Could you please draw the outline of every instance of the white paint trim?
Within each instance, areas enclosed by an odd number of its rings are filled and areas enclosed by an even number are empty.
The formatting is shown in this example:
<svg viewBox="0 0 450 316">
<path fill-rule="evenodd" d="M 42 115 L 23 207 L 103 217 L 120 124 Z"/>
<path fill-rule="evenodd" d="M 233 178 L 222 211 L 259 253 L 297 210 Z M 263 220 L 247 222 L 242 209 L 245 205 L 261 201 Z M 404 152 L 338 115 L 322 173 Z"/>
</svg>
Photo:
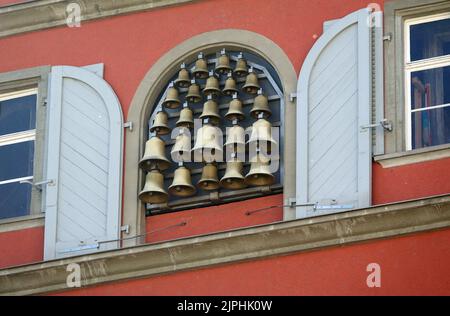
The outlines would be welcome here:
<svg viewBox="0 0 450 316">
<path fill-rule="evenodd" d="M 82 68 L 70 66 L 57 66 L 52 68 L 51 81 L 50 107 L 49 154 L 47 173 L 47 179 L 59 179 L 59 161 L 49 161 L 53 158 L 59 157 L 61 118 L 62 90 L 63 78 L 72 78 L 80 81 L 92 87 L 99 95 L 103 100 L 108 109 L 110 129 L 110 140 L 108 184 L 107 217 L 107 231 L 105 239 L 118 239 L 120 232 L 122 184 L 123 132 L 123 118 L 120 103 L 114 91 L 109 84 L 90 71 Z M 44 256 L 45 260 L 55 258 L 55 251 L 56 237 L 58 184 L 47 189 L 46 200 L 46 206 L 45 245 Z M 110 243 L 101 248 L 103 250 L 117 248 L 118 243 Z"/>
<path fill-rule="evenodd" d="M 36 131 L 35 129 L 32 130 L 30 130 L 14 133 L 3 135 L 0 136 L 0 147 L 3 146 L 19 143 L 29 141 L 35 141 Z"/>
<path fill-rule="evenodd" d="M 98 64 L 94 64 L 81 67 L 95 74 L 101 78 L 105 77 L 104 76 L 104 64 L 102 63 L 96 63 Z"/>
<path fill-rule="evenodd" d="M 0 94 L 0 101 L 4 101 L 21 97 L 37 94 L 38 90 L 37 88 L 29 88 L 31 89 L 20 90 L 12 92 Z"/>
<path fill-rule="evenodd" d="M 302 204 L 309 203 L 308 198 L 308 175 L 309 171 L 308 152 L 308 116 L 309 84 L 311 73 L 317 59 L 328 44 L 345 29 L 355 24 L 363 25 L 365 27 L 358 27 L 358 41 L 364 45 L 359 44 L 358 55 L 360 67 L 358 75 L 361 79 L 359 82 L 359 92 L 365 92 L 369 97 L 370 79 L 370 39 L 368 19 L 370 13 L 369 9 L 365 8 L 350 14 L 334 23 L 316 42 L 307 56 L 304 62 L 300 72 L 297 88 L 297 128 L 296 133 L 298 137 L 296 149 L 297 160 L 296 177 L 296 196 L 297 204 Z M 362 95 L 364 93 L 359 93 L 359 109 L 366 107 L 369 116 L 360 117 L 359 125 L 366 125 L 370 124 L 370 102 L 369 98 L 364 99 Z M 358 159 L 359 163 L 358 170 L 358 178 L 370 177 L 371 171 L 371 164 L 365 159 Z M 361 198 L 359 207 L 364 207 L 370 205 L 370 201 L 371 187 L 364 186 L 360 188 Z M 307 210 L 307 207 L 297 207 L 296 212 L 296 218 L 305 218 Z M 368 131 L 364 134 L 359 136 L 359 142 L 371 136 Z M 359 148 L 360 156 L 367 150 L 371 151 L 371 148 Z M 361 179 L 357 179 L 360 184 Z"/>
</svg>

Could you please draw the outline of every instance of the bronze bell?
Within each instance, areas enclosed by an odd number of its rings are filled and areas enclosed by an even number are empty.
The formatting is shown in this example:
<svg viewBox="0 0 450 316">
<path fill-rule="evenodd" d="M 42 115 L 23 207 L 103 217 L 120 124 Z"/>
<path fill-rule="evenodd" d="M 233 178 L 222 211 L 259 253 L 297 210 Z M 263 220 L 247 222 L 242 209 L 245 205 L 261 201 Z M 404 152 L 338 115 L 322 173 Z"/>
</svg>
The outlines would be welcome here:
<svg viewBox="0 0 450 316">
<path fill-rule="evenodd" d="M 228 111 L 225 115 L 225 118 L 231 121 L 238 120 L 240 121 L 245 119 L 245 115 L 243 111 L 242 110 L 242 102 L 237 98 L 237 94 L 235 93 L 231 102 L 230 102 Z"/>
<path fill-rule="evenodd" d="M 174 86 L 173 82 L 172 81 L 169 85 L 169 90 L 168 88 L 166 96 L 162 104 L 164 107 L 172 109 L 178 108 L 181 103 L 180 99 L 179 101 L 179 96 L 178 91 Z"/>
<path fill-rule="evenodd" d="M 255 123 L 253 123 L 250 137 L 248 141 L 249 147 L 258 148 L 262 146 L 266 146 L 269 153 L 272 148 L 278 145 L 277 141 L 272 137 L 272 126 L 270 122 L 263 118 L 259 118 Z"/>
<path fill-rule="evenodd" d="M 139 167 L 146 171 L 150 171 L 151 169 L 156 168 L 163 170 L 167 169 L 172 163 L 166 158 L 165 153 L 165 145 L 164 141 L 160 138 L 156 136 L 152 137 L 146 142 L 144 155 L 142 159 L 141 159 L 139 163 Z"/>
<path fill-rule="evenodd" d="M 200 93 L 200 89 L 199 85 L 195 82 L 195 78 L 191 80 L 191 85 L 190 85 L 186 96 L 186 100 L 191 103 L 196 103 L 201 101 L 202 97 Z"/>
<path fill-rule="evenodd" d="M 204 104 L 202 113 L 199 117 L 200 119 L 204 119 L 209 118 L 211 123 L 215 125 L 219 124 L 220 118 L 218 104 L 213 100 L 211 95 L 209 95 L 207 100 Z"/>
<path fill-rule="evenodd" d="M 190 83 L 190 76 L 188 71 L 184 63 L 182 63 L 180 68 L 181 68 L 178 74 L 178 78 L 174 81 L 174 85 L 179 88 L 185 88 L 189 87 Z"/>
<path fill-rule="evenodd" d="M 176 137 L 175 143 L 171 151 L 171 157 L 173 161 L 177 162 L 186 161 L 190 161 L 191 155 L 191 139 L 189 131 L 187 131 L 183 128 L 181 128 L 179 133 Z"/>
<path fill-rule="evenodd" d="M 166 203 L 168 199 L 168 193 L 164 189 L 164 175 L 157 170 L 151 170 L 146 177 L 146 181 L 145 185 L 143 189 L 139 194 L 139 198 L 143 203 L 159 204 Z"/>
<path fill-rule="evenodd" d="M 213 72 L 210 72 L 210 75 L 207 80 L 205 88 L 203 90 L 203 94 L 207 96 L 215 96 L 215 97 L 219 96 L 221 92 L 219 88 L 219 82 L 217 78 L 215 77 Z"/>
<path fill-rule="evenodd" d="M 224 89 L 222 90 L 223 94 L 228 95 L 226 96 L 231 96 L 235 93 L 238 93 L 238 91 L 236 87 L 236 82 L 232 76 L 230 72 L 228 75 L 228 78 L 226 79 Z"/>
<path fill-rule="evenodd" d="M 272 112 L 269 106 L 268 99 L 265 95 L 262 94 L 262 89 L 258 90 L 258 95 L 254 100 L 253 106 L 251 110 L 250 109 L 250 113 L 254 118 L 258 118 L 259 114 L 263 113 L 264 117 L 268 118 L 269 117 L 271 116 Z"/>
<path fill-rule="evenodd" d="M 236 75 L 234 76 L 241 77 L 246 76 L 248 73 L 247 65 L 247 61 L 243 58 L 243 54 L 241 52 L 238 56 L 238 60 L 236 63 L 236 64 L 235 68 L 233 72 Z"/>
<path fill-rule="evenodd" d="M 218 172 L 217 167 L 215 164 L 209 163 L 203 166 L 201 178 L 197 184 L 197 185 L 200 189 L 209 191 L 211 190 L 215 190 L 219 188 Z"/>
<path fill-rule="evenodd" d="M 167 113 L 163 111 L 159 111 L 156 115 L 150 130 L 151 133 L 155 133 L 159 135 L 164 135 L 169 134 L 171 130 L 168 125 L 168 117 Z"/>
<path fill-rule="evenodd" d="M 180 115 L 178 121 L 176 122 L 176 126 L 179 127 L 193 128 L 194 126 L 193 114 L 192 110 L 188 107 L 186 103 L 185 103 L 182 110 L 180 111 Z"/>
<path fill-rule="evenodd" d="M 228 153 L 231 147 L 233 151 L 236 150 L 240 152 L 244 151 L 245 147 L 245 132 L 244 128 L 236 124 L 231 127 L 227 128 L 227 136 L 226 141 L 224 145 L 227 149 Z"/>
<path fill-rule="evenodd" d="M 222 49 L 220 56 L 218 57 L 215 69 L 215 71 L 218 75 L 222 75 L 226 73 L 228 73 L 232 71 L 232 69 L 230 66 L 230 62 L 229 58 L 226 54 L 225 49 Z"/>
<path fill-rule="evenodd" d="M 242 86 L 243 91 L 247 93 L 248 94 L 257 94 L 257 93 L 260 88 L 257 75 L 254 73 L 253 68 L 250 68 L 249 72 L 246 78 L 246 81 L 243 87 Z"/>
<path fill-rule="evenodd" d="M 196 62 L 195 65 L 193 72 L 194 77 L 200 79 L 204 79 L 208 77 L 208 70 L 207 63 L 203 56 L 203 53 L 200 53 Z"/>
<path fill-rule="evenodd" d="M 243 168 L 243 161 L 233 160 L 227 162 L 226 166 L 226 170 L 224 175 L 220 181 L 220 186 L 224 188 L 233 190 L 245 188 L 247 185 L 245 184 L 244 177 L 242 174 Z"/>
<path fill-rule="evenodd" d="M 191 176 L 191 171 L 182 165 L 175 170 L 174 174 L 174 178 L 172 183 L 168 189 L 170 194 L 174 196 L 184 197 L 193 196 L 196 192 L 196 188 L 192 185 Z"/>
<path fill-rule="evenodd" d="M 251 164 L 250 170 L 245 177 L 245 182 L 247 185 L 258 186 L 262 186 L 273 185 L 275 178 L 270 172 L 270 167 L 269 160 L 258 156 Z"/>
<path fill-rule="evenodd" d="M 211 125 L 207 124 L 199 128 L 197 132 L 195 144 L 193 149 L 195 161 L 204 161 L 208 162 L 217 161 L 221 161 L 223 153 L 222 146 L 222 134 L 220 129 Z"/>
</svg>

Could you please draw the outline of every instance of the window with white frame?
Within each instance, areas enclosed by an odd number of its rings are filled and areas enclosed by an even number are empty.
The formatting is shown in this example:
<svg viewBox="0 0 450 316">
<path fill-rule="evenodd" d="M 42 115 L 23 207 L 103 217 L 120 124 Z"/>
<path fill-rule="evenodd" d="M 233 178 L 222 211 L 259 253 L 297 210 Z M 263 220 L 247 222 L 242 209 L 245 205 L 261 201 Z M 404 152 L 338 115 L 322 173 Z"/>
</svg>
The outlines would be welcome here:
<svg viewBox="0 0 450 316">
<path fill-rule="evenodd" d="M 30 214 L 31 206 L 32 186 L 25 184 L 25 182 L 33 182 L 33 172 L 36 126 L 36 117 L 37 87 L 17 91 L 0 94 L 0 219 L 22 216 Z"/>
<path fill-rule="evenodd" d="M 450 13 L 435 15 L 405 20 L 405 84 L 406 118 L 405 122 L 406 134 L 406 149 L 409 150 L 450 143 Z"/>
</svg>

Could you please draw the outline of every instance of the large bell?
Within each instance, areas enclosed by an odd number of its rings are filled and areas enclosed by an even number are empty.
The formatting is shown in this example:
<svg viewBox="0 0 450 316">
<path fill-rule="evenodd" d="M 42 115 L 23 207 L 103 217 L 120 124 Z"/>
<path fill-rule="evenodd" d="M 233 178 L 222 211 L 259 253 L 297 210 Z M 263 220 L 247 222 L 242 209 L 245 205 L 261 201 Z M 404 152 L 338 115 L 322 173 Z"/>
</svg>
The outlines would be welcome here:
<svg viewBox="0 0 450 316">
<path fill-rule="evenodd" d="M 191 109 L 185 104 L 180 112 L 180 115 L 178 121 L 176 122 L 176 126 L 179 127 L 193 128 L 194 126 L 193 113 Z"/>
<path fill-rule="evenodd" d="M 226 54 L 225 50 L 224 48 L 221 52 L 221 55 L 218 57 L 215 69 L 215 72 L 220 75 L 231 72 L 232 70 L 232 68 L 230 66 L 230 62 L 229 58 Z"/>
<path fill-rule="evenodd" d="M 220 181 L 220 186 L 224 188 L 233 190 L 245 188 L 246 186 L 244 179 L 246 178 L 242 175 L 243 167 L 243 162 L 235 160 L 227 162 L 225 174 Z"/>
<path fill-rule="evenodd" d="M 265 186 L 273 184 L 275 179 L 273 175 L 271 174 L 270 169 L 270 163 L 268 159 L 261 159 L 260 160 L 258 156 L 251 164 L 250 170 L 245 177 L 245 182 L 247 185 L 258 186 Z"/>
<path fill-rule="evenodd" d="M 219 83 L 218 79 L 214 76 L 213 72 L 210 72 L 210 76 L 208 78 L 206 82 L 205 88 L 203 90 L 203 94 L 207 96 L 212 96 L 216 97 L 220 95 L 221 91 L 219 88 Z"/>
<path fill-rule="evenodd" d="M 159 135 L 164 135 L 169 134 L 171 130 L 168 125 L 168 115 L 167 113 L 163 111 L 159 111 L 156 115 L 150 130 L 151 133 L 155 133 Z"/>
<path fill-rule="evenodd" d="M 186 68 L 184 63 L 182 63 L 180 68 L 181 68 L 178 74 L 178 76 L 176 80 L 174 81 L 174 85 L 179 88 L 185 88 L 189 87 L 190 83 L 190 78 L 188 70 Z"/>
<path fill-rule="evenodd" d="M 196 83 L 194 79 L 192 80 L 191 81 L 191 85 L 190 85 L 186 96 L 186 100 L 191 103 L 196 103 L 201 101 L 202 97 L 200 93 L 200 88 L 198 84 Z"/>
<path fill-rule="evenodd" d="M 190 170 L 183 166 L 179 166 L 174 173 L 174 178 L 172 183 L 168 189 L 170 194 L 174 196 L 186 197 L 194 195 L 196 192 L 196 188 L 192 185 L 191 176 Z"/>
<path fill-rule="evenodd" d="M 245 149 L 245 132 L 244 128 L 238 125 L 233 125 L 233 126 L 226 129 L 227 133 L 227 136 L 226 141 L 224 145 L 226 147 L 226 151 L 230 153 L 230 150 L 234 151 L 243 152 Z"/>
<path fill-rule="evenodd" d="M 212 124 L 216 125 L 219 123 L 220 119 L 218 105 L 214 100 L 213 101 L 211 96 L 208 96 L 208 100 L 204 103 L 203 108 L 202 114 L 198 117 L 201 119 L 205 119 L 208 118 Z"/>
<path fill-rule="evenodd" d="M 222 133 L 220 129 L 211 125 L 207 124 L 199 128 L 197 132 L 195 144 L 192 150 L 194 153 L 194 160 L 197 162 L 205 161 L 207 162 L 218 161 L 222 161 L 223 152 L 222 147 Z"/>
<path fill-rule="evenodd" d="M 238 93 L 238 91 L 236 87 L 236 82 L 232 76 L 230 72 L 228 75 L 228 78 L 226 79 L 224 89 L 222 90 L 223 94 L 228 95 L 226 96 L 231 96 L 236 93 Z"/>
<path fill-rule="evenodd" d="M 225 115 L 225 118 L 231 121 L 237 120 L 240 121 L 245 119 L 245 115 L 243 111 L 242 110 L 242 102 L 237 98 L 237 94 L 235 93 L 231 102 L 230 102 L 228 111 Z"/>
<path fill-rule="evenodd" d="M 197 185 L 200 189 L 209 191 L 211 190 L 215 190 L 219 188 L 219 184 L 217 166 L 213 164 L 209 163 L 204 166 L 202 170 L 202 174 L 201 178 L 197 184 Z"/>
<path fill-rule="evenodd" d="M 254 100 L 253 106 L 251 110 L 250 109 L 250 113 L 254 118 L 258 118 L 259 114 L 263 113 L 264 117 L 266 117 L 266 118 L 271 116 L 272 112 L 269 106 L 268 99 L 265 95 L 262 94 L 262 89 L 258 90 L 258 95 Z"/>
<path fill-rule="evenodd" d="M 247 93 L 248 94 L 253 94 L 253 95 L 257 94 L 257 93 L 260 88 L 257 75 L 254 73 L 253 68 L 250 68 L 248 75 L 247 75 L 245 83 L 243 87 L 242 86 L 243 91 Z"/>
<path fill-rule="evenodd" d="M 233 72 L 236 75 L 234 76 L 241 77 L 245 76 L 248 74 L 247 63 L 245 59 L 244 60 L 243 55 L 241 52 L 238 56 L 238 60 L 236 63 L 236 64 L 235 68 Z"/>
<path fill-rule="evenodd" d="M 160 138 L 156 136 L 152 137 L 146 142 L 144 155 L 142 159 L 141 159 L 138 166 L 144 170 L 149 171 L 152 169 L 157 168 L 160 170 L 164 170 L 168 168 L 172 163 L 166 158 L 165 153 L 165 145 L 164 141 Z"/>
<path fill-rule="evenodd" d="M 265 148 L 267 153 L 270 153 L 274 147 L 278 145 L 277 141 L 272 137 L 272 126 L 270 122 L 263 118 L 259 118 L 255 123 L 253 123 L 250 137 L 248 141 L 249 146 L 250 150 L 258 148 Z"/>
<path fill-rule="evenodd" d="M 194 67 L 193 74 L 196 78 L 200 79 L 204 79 L 208 77 L 208 69 L 206 60 L 203 57 L 203 53 L 200 53 Z"/>
<path fill-rule="evenodd" d="M 191 160 L 191 139 L 189 131 L 183 130 L 185 129 L 180 129 L 180 132 L 176 137 L 175 143 L 172 148 L 171 152 L 171 156 L 172 160 L 176 162 L 180 162 L 182 161 L 187 162 Z"/>
<path fill-rule="evenodd" d="M 178 108 L 181 103 L 181 102 L 179 99 L 179 95 L 178 90 L 174 87 L 173 83 L 170 83 L 169 88 L 167 91 L 166 97 L 165 98 L 162 104 L 164 107 L 172 109 Z"/>
<path fill-rule="evenodd" d="M 143 203 L 159 204 L 166 203 L 168 199 L 168 193 L 164 189 L 164 176 L 157 170 L 153 170 L 148 173 L 146 177 L 146 181 L 145 185 L 143 189 L 139 194 L 139 198 Z"/>
</svg>

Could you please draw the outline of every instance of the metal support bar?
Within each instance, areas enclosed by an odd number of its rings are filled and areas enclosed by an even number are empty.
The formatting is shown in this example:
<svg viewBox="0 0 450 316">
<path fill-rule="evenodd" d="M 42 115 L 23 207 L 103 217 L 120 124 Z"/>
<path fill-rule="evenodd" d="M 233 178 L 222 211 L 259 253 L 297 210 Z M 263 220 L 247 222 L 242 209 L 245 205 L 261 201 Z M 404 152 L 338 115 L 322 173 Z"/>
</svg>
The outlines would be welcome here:
<svg viewBox="0 0 450 316">
<path fill-rule="evenodd" d="M 381 125 L 381 127 L 385 130 L 390 132 L 393 130 L 393 126 L 392 122 L 386 119 L 384 119 L 378 123 L 366 125 L 360 126 L 361 131 L 364 131 L 368 129 L 375 128 L 376 128 Z"/>
<path fill-rule="evenodd" d="M 18 183 L 22 183 L 20 184 L 26 183 L 31 185 L 40 191 L 42 191 L 42 186 L 45 185 L 55 186 L 55 182 L 52 178 L 51 180 L 46 180 L 38 182 L 34 182 L 27 180 L 23 180 Z"/>
</svg>

